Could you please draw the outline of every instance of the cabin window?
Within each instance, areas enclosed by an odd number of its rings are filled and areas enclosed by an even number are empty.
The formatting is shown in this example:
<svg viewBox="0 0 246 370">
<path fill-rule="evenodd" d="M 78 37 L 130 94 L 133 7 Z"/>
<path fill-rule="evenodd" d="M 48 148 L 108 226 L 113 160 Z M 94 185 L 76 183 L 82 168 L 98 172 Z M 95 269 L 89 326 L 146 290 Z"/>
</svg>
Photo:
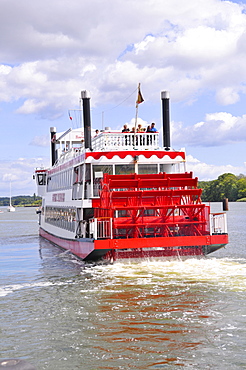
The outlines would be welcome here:
<svg viewBox="0 0 246 370">
<path fill-rule="evenodd" d="M 113 166 L 111 165 L 93 165 L 93 177 L 95 180 L 95 173 L 97 172 L 101 172 L 111 174 L 113 174 Z"/>
<path fill-rule="evenodd" d="M 91 197 L 91 166 L 90 164 L 86 164 L 85 171 L 85 175 L 84 192 L 84 198 L 87 199 Z"/>
<path fill-rule="evenodd" d="M 157 174 L 158 172 L 158 165 L 156 164 L 138 164 L 138 174 Z"/>
<path fill-rule="evenodd" d="M 82 183 L 83 179 L 83 165 L 79 165 L 81 166 L 77 166 L 74 168 L 73 179 L 73 184 L 75 184 Z"/>
<path fill-rule="evenodd" d="M 85 181 L 91 181 L 91 165 L 89 164 L 84 165 L 86 166 L 85 171 Z"/>
<path fill-rule="evenodd" d="M 67 170 L 53 174 L 48 177 L 47 186 L 48 184 L 47 191 L 54 191 L 61 190 L 70 189 L 72 184 L 71 183 L 71 177 L 72 173 L 71 169 L 67 169 Z"/>
<path fill-rule="evenodd" d="M 131 174 L 135 173 L 135 166 L 134 164 L 131 164 L 127 165 L 115 165 L 115 174 L 120 175 Z"/>
<path fill-rule="evenodd" d="M 83 184 L 82 186 L 83 181 L 84 165 L 82 165 L 74 167 L 73 174 L 73 186 L 72 195 L 72 199 L 82 199 Z"/>
<path fill-rule="evenodd" d="M 97 197 L 98 196 L 99 196 L 100 185 L 101 177 L 102 179 L 104 173 L 113 174 L 113 166 L 111 165 L 93 165 L 93 196 Z"/>
<path fill-rule="evenodd" d="M 37 174 L 37 179 L 38 185 L 46 185 L 46 174 Z"/>
<path fill-rule="evenodd" d="M 176 172 L 175 169 L 176 165 L 174 164 L 160 164 L 160 172 L 170 173 L 175 172 Z"/>
<path fill-rule="evenodd" d="M 45 212 L 45 221 L 50 224 L 57 227 L 73 232 L 75 232 L 76 216 L 76 209 L 73 207 L 51 207 L 47 206 Z"/>
</svg>

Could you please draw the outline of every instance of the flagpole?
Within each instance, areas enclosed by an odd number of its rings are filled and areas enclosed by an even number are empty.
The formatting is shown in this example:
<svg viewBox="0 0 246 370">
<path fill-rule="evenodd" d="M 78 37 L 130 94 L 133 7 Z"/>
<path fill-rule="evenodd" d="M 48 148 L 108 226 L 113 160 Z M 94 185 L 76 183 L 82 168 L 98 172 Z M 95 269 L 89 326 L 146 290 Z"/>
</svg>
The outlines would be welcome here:
<svg viewBox="0 0 246 370">
<path fill-rule="evenodd" d="M 144 100 L 141 93 L 140 88 L 140 82 L 138 85 L 138 93 L 136 103 L 136 107 L 135 124 L 134 138 L 133 145 L 134 143 L 134 148 L 135 150 L 136 138 L 137 123 L 138 115 L 138 108 L 139 104 L 143 102 Z"/>
<path fill-rule="evenodd" d="M 134 135 L 134 139 L 133 144 L 134 142 L 134 147 L 135 149 L 136 137 L 136 133 L 137 125 L 138 111 L 138 103 L 136 103 L 136 108 L 135 123 L 135 128 Z"/>
</svg>

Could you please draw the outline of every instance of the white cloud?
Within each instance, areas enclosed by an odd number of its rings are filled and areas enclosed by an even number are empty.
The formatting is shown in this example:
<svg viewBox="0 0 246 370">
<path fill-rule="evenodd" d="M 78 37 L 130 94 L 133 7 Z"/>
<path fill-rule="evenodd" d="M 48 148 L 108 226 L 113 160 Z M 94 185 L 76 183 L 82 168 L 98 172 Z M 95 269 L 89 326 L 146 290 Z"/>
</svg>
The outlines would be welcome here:
<svg viewBox="0 0 246 370">
<path fill-rule="evenodd" d="M 1 192 L 1 196 L 9 196 L 10 192 L 10 181 L 11 183 L 11 192 L 13 196 L 18 195 L 31 195 L 36 192 L 36 186 L 35 182 L 32 177 L 35 169 L 36 168 L 49 166 L 49 160 L 46 158 L 20 158 L 14 161 L 0 161 L 0 174 Z"/>
<path fill-rule="evenodd" d="M 96 0 L 87 3 L 64 0 L 62 5 L 56 0 L 49 4 L 49 9 L 45 9 L 41 0 L 35 0 L 35 7 L 29 6 L 29 2 L 18 4 L 12 0 L 0 4 L 0 13 L 12 15 L 1 21 L 0 28 L 0 41 L 3 46 L 0 51 L 1 60 L 11 64 L 12 68 L 3 63 L 0 69 L 0 87 L 2 87 L 0 97 L 1 101 L 26 100 L 18 111 L 27 114 L 35 112 L 44 116 L 57 116 L 57 111 L 67 107 L 68 101 L 75 101 L 81 88 L 93 90 L 95 105 L 98 98 L 104 96 L 104 102 L 117 95 L 119 88 L 130 92 L 140 79 L 145 82 L 145 89 L 151 98 L 151 91 L 159 91 L 163 83 L 171 91 L 174 100 L 193 100 L 195 95 L 200 94 L 203 89 L 208 88 L 214 91 L 220 104 L 228 105 L 237 102 L 244 91 L 242 83 L 245 79 L 246 71 L 245 58 L 246 48 L 239 46 L 244 45 L 246 18 L 241 6 L 235 3 L 215 0 L 204 1 L 158 0 L 153 4 L 143 0 L 140 7 L 138 1 L 124 2 L 118 0 L 104 4 Z M 121 59 L 117 61 L 118 55 L 122 55 Z M 103 94 L 106 88 L 109 94 Z"/>
<path fill-rule="evenodd" d="M 196 146 L 218 146 L 225 145 L 238 142 L 242 142 L 246 141 L 246 114 L 241 117 L 236 117 L 229 113 L 223 112 L 219 112 L 217 113 L 207 114 L 204 121 L 199 122 L 192 126 L 184 127 L 183 123 L 181 122 L 176 123 L 172 122 L 172 139 L 175 145 Z"/>
<path fill-rule="evenodd" d="M 217 179 L 221 174 L 228 173 L 232 173 L 238 176 L 241 173 L 245 174 L 246 170 L 246 164 L 245 166 L 237 167 L 230 165 L 224 165 L 218 166 L 202 162 L 190 155 L 188 155 L 187 158 L 187 171 L 190 172 L 191 170 L 196 178 L 197 176 L 200 181 L 209 181 Z"/>
<path fill-rule="evenodd" d="M 239 101 L 240 100 L 240 96 L 238 91 L 236 91 L 231 87 L 224 87 L 226 88 L 219 89 L 216 94 L 216 98 L 219 103 L 223 105 L 226 105 L 233 104 Z"/>
<path fill-rule="evenodd" d="M 35 136 L 30 143 L 30 145 L 37 146 L 46 147 L 50 145 L 50 140 L 49 135 L 44 135 L 42 136 Z"/>
<path fill-rule="evenodd" d="M 38 112 L 43 108 L 47 106 L 47 103 L 43 101 L 41 102 L 34 99 L 29 99 L 24 102 L 24 103 L 16 112 L 18 113 L 29 114 L 33 113 Z"/>
<path fill-rule="evenodd" d="M 135 49 L 135 53 L 137 54 L 141 51 L 145 51 L 150 43 L 155 41 L 155 37 L 154 37 L 151 35 L 147 35 L 144 39 L 144 40 L 138 43 L 137 43 L 134 45 Z"/>
</svg>

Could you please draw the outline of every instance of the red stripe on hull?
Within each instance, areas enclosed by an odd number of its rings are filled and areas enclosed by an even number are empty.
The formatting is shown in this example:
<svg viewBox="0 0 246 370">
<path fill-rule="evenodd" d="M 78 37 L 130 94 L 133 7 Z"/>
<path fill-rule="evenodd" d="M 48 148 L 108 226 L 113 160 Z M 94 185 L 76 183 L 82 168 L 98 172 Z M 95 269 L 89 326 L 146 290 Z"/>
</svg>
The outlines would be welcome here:
<svg viewBox="0 0 246 370">
<path fill-rule="evenodd" d="M 195 236 L 182 236 L 166 237 L 144 238 L 113 239 L 95 240 L 95 249 L 126 249 L 149 248 L 157 248 L 161 247 L 165 248 L 176 247 L 184 247 L 203 246 L 220 245 L 224 245 L 228 243 L 228 234 L 217 234 L 219 235 Z"/>
<path fill-rule="evenodd" d="M 153 238 L 112 239 L 96 240 L 80 239 L 76 240 L 63 239 L 50 234 L 41 228 L 40 229 L 40 235 L 63 249 L 68 250 L 75 255 L 84 260 L 96 260 L 100 258 L 109 259 L 139 258 L 158 257 L 183 256 L 191 256 L 208 254 L 224 246 L 228 243 L 228 234 L 223 234 L 208 236 L 165 237 Z"/>
</svg>

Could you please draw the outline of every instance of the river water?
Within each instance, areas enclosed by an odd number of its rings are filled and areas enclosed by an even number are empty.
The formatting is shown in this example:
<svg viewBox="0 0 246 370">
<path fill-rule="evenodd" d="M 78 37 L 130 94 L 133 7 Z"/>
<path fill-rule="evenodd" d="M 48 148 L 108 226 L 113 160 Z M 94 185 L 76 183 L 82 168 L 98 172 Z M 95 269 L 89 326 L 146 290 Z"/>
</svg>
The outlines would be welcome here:
<svg viewBox="0 0 246 370">
<path fill-rule="evenodd" d="M 37 216 L 34 208 L 16 208 L 16 213 L 0 212 L 0 358 L 20 358 L 26 360 L 38 369 L 61 370 L 75 369 L 92 370 L 114 370 L 137 369 L 141 370 L 174 369 L 203 369 L 229 370 L 246 368 L 246 203 L 229 203 L 229 209 L 227 213 L 230 242 L 227 247 L 205 258 L 190 258 L 186 260 L 144 261 L 138 263 L 128 262 L 105 266 L 97 265 L 89 266 L 78 260 L 67 252 L 63 252 L 38 236 Z M 214 211 L 221 210 L 222 204 L 211 204 Z"/>
</svg>

